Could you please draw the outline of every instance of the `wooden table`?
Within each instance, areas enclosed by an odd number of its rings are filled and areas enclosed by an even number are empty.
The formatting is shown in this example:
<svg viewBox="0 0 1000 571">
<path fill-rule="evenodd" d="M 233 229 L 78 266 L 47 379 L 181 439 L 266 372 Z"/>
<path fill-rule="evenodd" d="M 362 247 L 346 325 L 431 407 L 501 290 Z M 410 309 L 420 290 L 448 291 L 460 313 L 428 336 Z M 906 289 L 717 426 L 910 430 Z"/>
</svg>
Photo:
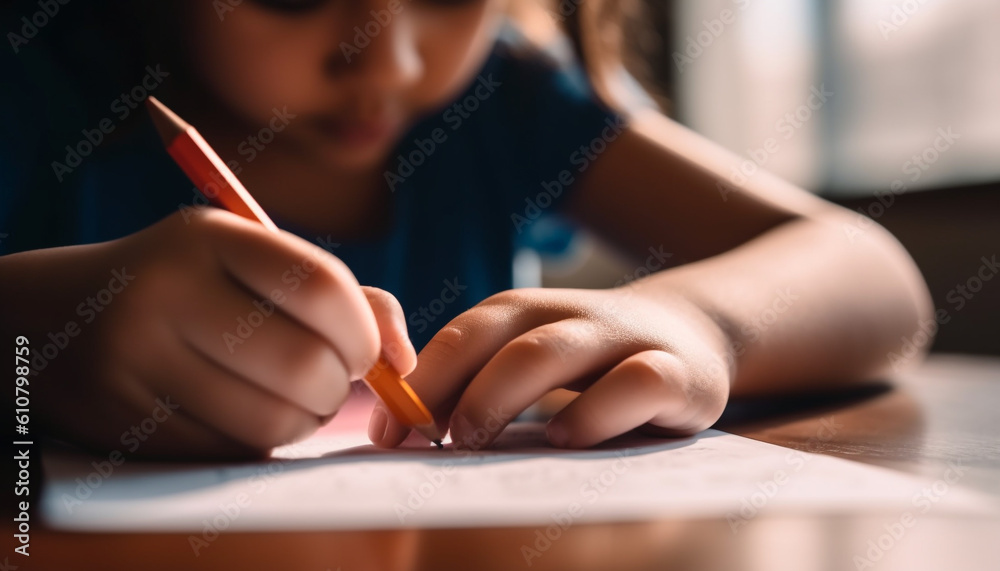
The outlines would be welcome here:
<svg viewBox="0 0 1000 571">
<path fill-rule="evenodd" d="M 329 571 L 439 569 L 505 569 L 634 570 L 645 569 L 801 571 L 845 569 L 908 570 L 1000 570 L 1000 516 L 949 517 L 930 509 L 896 539 L 889 534 L 901 513 L 871 513 L 843 516 L 762 513 L 735 532 L 725 520 L 676 520 L 571 526 L 528 567 L 520 547 L 535 544 L 535 528 L 282 533 L 225 533 L 195 557 L 185 534 L 69 534 L 33 527 L 30 566 L 20 557 L 10 560 L 22 569 L 170 569 L 256 569 Z M 960 485 L 1000 496 L 1000 359 L 936 355 L 920 368 L 888 382 L 846 394 L 733 405 L 717 426 L 723 430 L 774 444 L 883 466 L 940 479 L 951 463 L 964 469 Z M 10 538 L 10 523 L 5 524 L 5 537 Z"/>
</svg>

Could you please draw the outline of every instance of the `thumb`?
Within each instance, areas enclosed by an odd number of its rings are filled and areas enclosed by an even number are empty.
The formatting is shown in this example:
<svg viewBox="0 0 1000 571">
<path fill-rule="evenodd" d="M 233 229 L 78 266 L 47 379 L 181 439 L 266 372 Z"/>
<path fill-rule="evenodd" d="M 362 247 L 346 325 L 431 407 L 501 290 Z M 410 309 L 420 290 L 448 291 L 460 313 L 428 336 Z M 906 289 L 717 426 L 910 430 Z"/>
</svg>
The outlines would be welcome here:
<svg viewBox="0 0 1000 571">
<path fill-rule="evenodd" d="M 392 294 L 382 289 L 366 286 L 362 286 L 362 290 L 368 301 L 374 314 L 380 337 L 381 353 L 401 376 L 405 376 L 414 370 L 417 364 L 417 358 L 415 350 L 408 336 L 404 314 L 400 304 Z"/>
</svg>

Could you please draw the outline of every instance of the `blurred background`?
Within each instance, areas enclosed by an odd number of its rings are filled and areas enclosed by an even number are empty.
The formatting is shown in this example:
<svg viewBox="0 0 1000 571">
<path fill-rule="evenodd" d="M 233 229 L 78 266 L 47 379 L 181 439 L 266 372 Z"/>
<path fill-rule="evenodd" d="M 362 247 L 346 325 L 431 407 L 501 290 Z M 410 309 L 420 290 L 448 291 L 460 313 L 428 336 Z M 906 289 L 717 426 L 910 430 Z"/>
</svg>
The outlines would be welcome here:
<svg viewBox="0 0 1000 571">
<path fill-rule="evenodd" d="M 642 65 L 632 71 L 661 103 L 668 115 L 753 162 L 813 192 L 877 221 L 896 235 L 913 256 L 926 277 L 942 319 L 934 351 L 1000 354 L 1000 280 L 995 262 L 1000 260 L 1000 2 L 993 0 L 643 0 L 633 16 L 640 26 L 628 33 Z M 523 275 L 540 274 L 543 285 L 608 287 L 630 273 L 629 266 L 586 236 L 577 237 L 567 256 L 548 258 L 525 254 L 519 261 Z"/>
</svg>

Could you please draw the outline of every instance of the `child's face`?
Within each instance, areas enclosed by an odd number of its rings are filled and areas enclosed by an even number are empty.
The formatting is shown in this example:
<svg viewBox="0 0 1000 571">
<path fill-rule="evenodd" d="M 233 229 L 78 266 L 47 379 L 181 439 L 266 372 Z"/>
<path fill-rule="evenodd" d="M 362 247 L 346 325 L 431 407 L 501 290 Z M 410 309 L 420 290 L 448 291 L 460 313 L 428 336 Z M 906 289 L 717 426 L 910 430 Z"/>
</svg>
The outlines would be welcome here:
<svg viewBox="0 0 1000 571">
<path fill-rule="evenodd" d="M 190 58 L 196 76 L 236 117 L 253 126 L 242 137 L 256 135 L 258 126 L 268 124 L 277 109 L 295 115 L 276 137 L 274 144 L 308 154 L 329 165 L 350 168 L 370 167 L 385 159 L 406 128 L 422 113 L 448 102 L 475 74 L 492 45 L 504 0 L 263 0 L 223 1 L 186 0 L 182 13 L 184 39 L 190 47 Z"/>
</svg>

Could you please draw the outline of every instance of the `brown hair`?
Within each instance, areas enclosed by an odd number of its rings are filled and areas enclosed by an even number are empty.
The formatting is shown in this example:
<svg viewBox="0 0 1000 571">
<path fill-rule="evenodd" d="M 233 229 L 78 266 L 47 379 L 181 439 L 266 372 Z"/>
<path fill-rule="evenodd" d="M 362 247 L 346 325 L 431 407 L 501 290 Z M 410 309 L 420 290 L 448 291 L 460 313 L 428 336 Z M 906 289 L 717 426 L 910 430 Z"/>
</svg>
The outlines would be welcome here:
<svg viewBox="0 0 1000 571">
<path fill-rule="evenodd" d="M 657 77 L 649 63 L 656 60 L 661 44 L 660 37 L 650 24 L 650 8 L 644 0 L 512 0 L 512 18 L 523 27 L 538 29 L 537 19 L 547 17 L 559 22 L 561 31 L 567 36 L 597 95 L 608 106 L 625 112 L 627 95 L 620 73 L 623 68 L 637 80 L 662 110 L 668 109 L 668 101 L 662 90 L 663 78 Z M 527 32 L 541 43 L 552 40 Z"/>
</svg>

